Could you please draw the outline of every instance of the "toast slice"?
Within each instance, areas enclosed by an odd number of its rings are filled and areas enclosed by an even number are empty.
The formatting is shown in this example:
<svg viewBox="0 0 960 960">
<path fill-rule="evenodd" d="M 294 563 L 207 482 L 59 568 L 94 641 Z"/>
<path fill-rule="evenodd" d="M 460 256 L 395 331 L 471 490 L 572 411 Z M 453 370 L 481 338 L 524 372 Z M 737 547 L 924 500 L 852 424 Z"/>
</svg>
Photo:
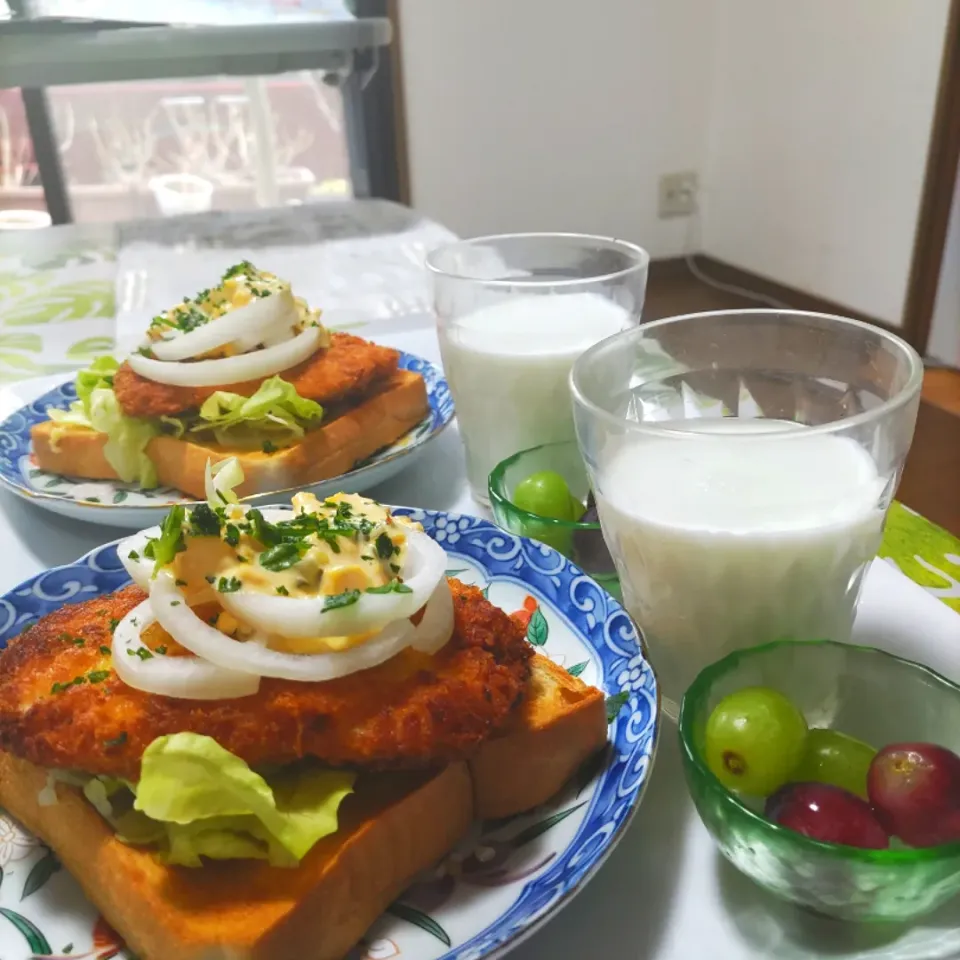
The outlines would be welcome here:
<svg viewBox="0 0 960 960">
<path fill-rule="evenodd" d="M 341 805 L 339 832 L 318 842 L 297 869 L 286 870 L 251 861 L 211 863 L 198 870 L 163 866 L 146 850 L 126 846 L 116 839 L 110 827 L 74 788 L 58 785 L 56 806 L 39 806 L 38 795 L 47 782 L 45 770 L 0 751 L 0 805 L 51 846 L 91 900 L 143 960 L 340 960 L 418 873 L 442 859 L 465 834 L 474 818 L 496 818 L 522 812 L 549 800 L 589 756 L 605 744 L 607 728 L 603 695 L 540 654 L 534 657 L 530 693 L 508 731 L 486 744 L 469 763 L 454 763 L 437 773 L 361 775 L 356 792 Z"/>
<path fill-rule="evenodd" d="M 521 705 L 507 730 L 501 735 L 485 742 L 469 763 L 474 792 L 474 815 L 480 819 L 496 819 L 527 811 L 551 799 L 587 759 L 606 744 L 608 727 L 604 693 L 587 685 L 539 652 L 531 662 L 532 670 L 528 695 Z"/>
<path fill-rule="evenodd" d="M 235 490 L 240 497 L 277 491 L 325 480 L 350 471 L 356 463 L 399 439 L 425 417 L 429 409 L 425 383 L 420 374 L 398 369 L 382 386 L 354 407 L 334 412 L 334 416 L 295 444 L 272 453 L 232 449 L 215 444 L 160 436 L 151 439 L 146 451 L 156 466 L 161 485 L 172 487 L 200 500 L 205 497 L 204 476 L 207 459 L 217 462 L 236 455 L 244 472 L 244 482 Z M 53 443 L 54 422 L 48 420 L 31 428 L 34 455 L 42 471 L 88 479 L 118 479 L 115 471 L 103 455 L 107 436 L 84 427 L 60 428 L 60 437 Z"/>
<path fill-rule="evenodd" d="M 340 960 L 418 873 L 440 860 L 466 834 L 472 819 L 471 784 L 465 763 L 455 763 L 434 774 L 384 774 L 359 777 L 356 792 L 342 803 L 339 832 L 318 842 L 296 869 L 273 868 L 259 861 L 212 862 L 199 869 L 165 867 L 147 850 L 125 845 L 75 788 L 57 785 L 58 804 L 40 807 L 37 798 L 47 779 L 43 769 L 0 752 L 0 804 L 53 849 L 93 903 L 142 960 Z"/>
</svg>

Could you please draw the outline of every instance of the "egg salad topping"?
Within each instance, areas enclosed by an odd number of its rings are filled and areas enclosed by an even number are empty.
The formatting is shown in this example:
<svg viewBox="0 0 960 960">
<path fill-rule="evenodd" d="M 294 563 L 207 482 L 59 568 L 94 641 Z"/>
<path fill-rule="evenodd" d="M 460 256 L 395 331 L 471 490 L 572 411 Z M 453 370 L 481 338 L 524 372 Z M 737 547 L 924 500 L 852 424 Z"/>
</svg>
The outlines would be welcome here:
<svg viewBox="0 0 960 960">
<path fill-rule="evenodd" d="M 207 502 L 173 507 L 162 525 L 129 537 L 120 547 L 120 558 L 133 579 L 150 596 L 121 621 L 114 632 L 114 660 L 125 683 L 160 695 L 213 699 L 252 695 L 262 677 L 320 683 L 374 667 L 404 653 L 422 659 L 438 652 L 454 633 L 454 601 L 446 579 L 447 555 L 420 525 L 367 498 L 342 493 L 322 500 L 309 493 L 296 494 L 291 507 L 251 508 L 239 502 L 234 491 L 244 480 L 236 460 L 207 465 Z"/>
<path fill-rule="evenodd" d="M 290 329 L 302 329 L 319 323 L 320 311 L 309 307 L 304 299 L 292 296 L 290 284 L 272 273 L 258 269 L 248 261 L 243 261 L 227 269 L 219 285 L 199 292 L 195 297 L 187 297 L 180 303 L 154 317 L 146 332 L 150 342 L 162 341 L 179 334 L 186 334 L 215 320 L 221 319 L 237 309 L 246 307 L 254 301 L 274 296 L 289 300 Z M 209 352 L 209 356 L 227 356 L 229 351 L 222 349 Z"/>
<path fill-rule="evenodd" d="M 168 568 L 198 602 L 214 593 L 231 593 L 239 590 L 293 597 L 323 596 L 325 609 L 336 609 L 357 603 L 362 593 L 382 594 L 407 592 L 400 575 L 405 560 L 406 532 L 420 527 L 405 518 L 394 518 L 382 504 L 356 495 L 338 494 L 323 501 L 308 492 L 294 496 L 291 519 L 270 523 L 258 509 L 243 510 L 233 504 L 214 509 L 201 503 L 186 517 L 174 508 L 158 539 L 149 542 L 144 553 L 161 568 Z"/>
</svg>

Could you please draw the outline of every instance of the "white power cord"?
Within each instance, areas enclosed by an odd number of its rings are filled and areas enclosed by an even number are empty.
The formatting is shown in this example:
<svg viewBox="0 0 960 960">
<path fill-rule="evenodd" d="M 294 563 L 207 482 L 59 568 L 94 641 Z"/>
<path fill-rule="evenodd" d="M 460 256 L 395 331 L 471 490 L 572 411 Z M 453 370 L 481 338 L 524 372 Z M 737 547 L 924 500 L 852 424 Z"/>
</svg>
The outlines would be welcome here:
<svg viewBox="0 0 960 960">
<path fill-rule="evenodd" d="M 717 290 L 746 298 L 773 308 L 787 310 L 795 308 L 775 298 L 751 289 L 734 284 L 728 284 L 711 277 L 703 271 L 696 262 L 696 255 L 693 251 L 699 250 L 702 238 L 702 231 L 699 200 L 693 196 L 694 211 L 688 218 L 684 258 L 687 267 L 693 277 L 701 283 Z"/>
</svg>

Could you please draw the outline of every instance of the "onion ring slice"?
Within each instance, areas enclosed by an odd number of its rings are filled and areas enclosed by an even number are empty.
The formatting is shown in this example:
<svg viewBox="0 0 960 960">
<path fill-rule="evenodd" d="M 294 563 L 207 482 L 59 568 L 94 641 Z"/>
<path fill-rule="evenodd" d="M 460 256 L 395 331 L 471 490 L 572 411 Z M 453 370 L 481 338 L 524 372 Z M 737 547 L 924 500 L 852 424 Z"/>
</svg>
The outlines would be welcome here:
<svg viewBox="0 0 960 960">
<path fill-rule="evenodd" d="M 166 339 L 152 341 L 149 345 L 154 357 L 165 362 L 186 360 L 233 343 L 242 350 L 248 350 L 263 342 L 270 333 L 288 331 L 288 338 L 292 337 L 298 320 L 295 302 L 291 292 L 288 288 L 266 297 L 255 297 L 249 303 L 233 309 L 186 333 L 178 333 Z"/>
<path fill-rule="evenodd" d="M 414 625 L 406 619 L 392 623 L 370 640 L 343 651 L 315 654 L 291 654 L 269 649 L 256 638 L 245 642 L 234 640 L 212 627 L 193 612 L 169 573 L 163 572 L 151 582 L 150 597 L 154 613 L 162 626 L 183 646 L 198 656 L 227 669 L 248 672 L 261 676 L 307 682 L 321 682 L 338 678 L 379 665 L 410 645 L 414 637 Z"/>
<path fill-rule="evenodd" d="M 150 652 L 141 639 L 141 631 L 156 620 L 150 600 L 146 600 L 128 613 L 116 628 L 112 641 L 113 665 L 119 678 L 130 687 L 150 693 L 170 697 L 201 700 L 233 699 L 249 696 L 257 692 L 260 684 L 260 678 L 254 674 L 224 669 L 197 657 L 168 657 L 160 655 L 147 655 L 138 651 Z"/>
<path fill-rule="evenodd" d="M 162 361 L 146 357 L 138 353 L 131 354 L 127 361 L 135 373 L 151 381 L 175 386 L 194 387 L 215 387 L 268 377 L 297 365 L 314 354 L 323 341 L 323 329 L 312 325 L 291 339 L 267 348 L 226 358 L 186 362 Z"/>
<path fill-rule="evenodd" d="M 411 617 L 426 604 L 444 575 L 447 559 L 445 551 L 425 533 L 411 529 L 406 531 L 407 543 L 406 565 L 402 573 L 405 584 L 411 592 L 374 594 L 364 593 L 351 605 L 325 610 L 325 596 L 305 597 L 287 597 L 250 591 L 243 588 L 233 593 L 224 593 L 220 598 L 221 605 L 241 621 L 264 633 L 276 632 L 277 625 L 282 624 L 285 637 L 304 638 L 353 635 L 381 629 L 395 621 Z"/>
</svg>

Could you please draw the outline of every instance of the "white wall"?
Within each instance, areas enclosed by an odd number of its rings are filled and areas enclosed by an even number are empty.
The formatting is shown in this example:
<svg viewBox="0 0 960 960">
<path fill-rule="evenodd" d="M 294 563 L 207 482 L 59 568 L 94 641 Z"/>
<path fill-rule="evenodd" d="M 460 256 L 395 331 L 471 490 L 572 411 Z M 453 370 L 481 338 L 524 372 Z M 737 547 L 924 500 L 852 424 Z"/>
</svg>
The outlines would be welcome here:
<svg viewBox="0 0 960 960">
<path fill-rule="evenodd" d="M 958 179 L 953 205 L 948 235 L 943 258 L 942 269 L 928 347 L 928 354 L 953 365 L 960 365 L 960 179 Z"/>
<path fill-rule="evenodd" d="M 900 321 L 928 142 L 949 0 L 399 0 L 413 203 L 462 235 L 528 229 L 568 229 L 626 236 L 660 257 L 679 256 L 688 245 L 780 282 L 812 292 L 894 324 Z M 663 172 L 697 169 L 704 183 L 702 223 L 657 219 L 657 180 Z"/>
<path fill-rule="evenodd" d="M 683 253 L 686 221 L 659 221 L 656 214 L 657 182 L 661 172 L 704 168 L 710 56 L 710 0 L 403 0 L 399 3 L 413 204 L 461 235 L 520 230 L 572 230 L 622 236 L 645 245 L 656 257 Z"/>
<path fill-rule="evenodd" d="M 719 258 L 781 282 L 831 299 L 891 323 L 900 323 L 938 80 L 949 0 L 718 0 L 702 249 Z"/>
</svg>

